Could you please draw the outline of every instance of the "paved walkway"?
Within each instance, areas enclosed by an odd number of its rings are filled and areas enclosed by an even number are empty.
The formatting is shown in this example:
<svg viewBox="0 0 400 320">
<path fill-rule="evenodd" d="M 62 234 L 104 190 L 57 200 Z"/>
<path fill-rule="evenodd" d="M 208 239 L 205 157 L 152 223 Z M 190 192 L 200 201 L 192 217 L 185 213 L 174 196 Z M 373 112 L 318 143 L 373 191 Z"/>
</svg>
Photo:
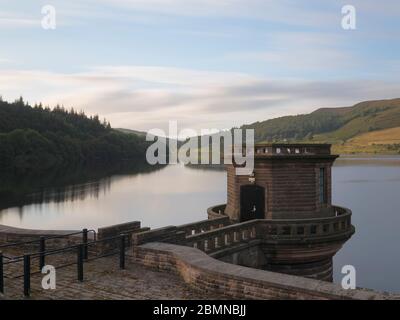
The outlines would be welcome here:
<svg viewBox="0 0 400 320">
<path fill-rule="evenodd" d="M 223 299 L 223 297 L 210 294 L 201 293 L 194 288 L 188 286 L 179 276 L 167 273 L 155 271 L 134 263 L 131 258 L 127 257 L 125 270 L 119 270 L 118 257 L 117 255 L 87 262 L 84 265 L 84 282 L 77 281 L 77 266 L 73 265 L 63 268 L 57 269 L 57 264 L 60 260 L 47 262 L 56 266 L 56 290 L 44 290 L 41 286 L 42 274 L 33 274 L 31 280 L 31 297 L 28 299 L 60 299 L 109 300 L 116 299 L 120 300 L 131 299 L 172 299 L 176 300 L 195 299 Z M 5 299 L 24 299 L 23 294 L 23 278 L 12 278 L 22 274 L 22 263 L 5 265 Z M 37 260 L 32 260 L 32 266 L 37 265 Z M 69 260 L 64 256 L 64 261 Z M 76 256 L 70 256 L 72 260 Z"/>
</svg>

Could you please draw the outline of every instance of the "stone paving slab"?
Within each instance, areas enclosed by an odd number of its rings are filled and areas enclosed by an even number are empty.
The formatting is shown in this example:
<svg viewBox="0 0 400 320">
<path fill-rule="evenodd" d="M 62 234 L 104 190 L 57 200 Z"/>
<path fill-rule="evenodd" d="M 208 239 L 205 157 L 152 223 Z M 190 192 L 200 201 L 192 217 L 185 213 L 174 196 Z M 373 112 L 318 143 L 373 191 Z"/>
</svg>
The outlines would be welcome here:
<svg viewBox="0 0 400 320">
<path fill-rule="evenodd" d="M 75 265 L 63 268 L 56 268 L 57 286 L 55 290 L 45 290 L 41 287 L 42 275 L 38 274 L 32 275 L 31 282 L 32 291 L 29 299 L 70 300 L 131 300 L 154 299 L 171 299 L 175 300 L 198 299 L 225 299 L 220 295 L 202 293 L 186 284 L 179 276 L 167 273 L 155 271 L 134 263 L 130 257 L 127 257 L 126 266 L 126 270 L 119 270 L 118 256 L 112 256 L 85 263 L 84 268 L 84 282 L 80 283 L 77 279 L 77 266 Z M 22 264 L 13 265 L 14 270 L 10 269 L 10 265 L 5 267 L 6 274 L 5 285 L 5 299 L 25 299 L 23 296 L 23 278 L 13 279 L 12 276 L 18 274 L 22 274 Z"/>
</svg>

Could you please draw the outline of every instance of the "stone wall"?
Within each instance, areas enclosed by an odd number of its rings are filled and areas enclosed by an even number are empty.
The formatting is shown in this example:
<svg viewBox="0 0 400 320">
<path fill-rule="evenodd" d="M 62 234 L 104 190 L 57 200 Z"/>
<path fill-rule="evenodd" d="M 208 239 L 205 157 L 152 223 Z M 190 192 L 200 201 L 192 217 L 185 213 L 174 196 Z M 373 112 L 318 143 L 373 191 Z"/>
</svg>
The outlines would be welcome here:
<svg viewBox="0 0 400 320">
<path fill-rule="evenodd" d="M 67 246 L 72 245 L 78 243 L 82 241 L 82 234 L 76 234 L 80 232 L 80 230 L 42 230 L 26 229 L 18 228 L 2 225 L 0 225 L 0 246 L 10 244 L 16 243 L 36 241 L 37 242 L 29 243 L 19 246 L 21 248 L 19 249 L 34 250 L 38 249 L 39 245 L 38 241 L 40 237 L 51 238 L 46 240 L 46 246 L 48 249 L 55 248 L 59 248 L 63 246 Z M 89 232 L 88 235 L 89 240 L 94 238 L 93 232 Z M 75 234 L 70 236 L 70 234 Z"/>
<path fill-rule="evenodd" d="M 150 230 L 150 228 L 141 228 L 141 224 L 139 221 L 127 222 L 129 223 L 118 224 L 100 228 L 98 229 L 97 238 L 98 241 L 102 241 L 99 244 L 98 249 L 100 252 L 105 253 L 113 250 L 119 248 L 121 240 L 117 237 L 122 234 L 126 234 L 125 241 L 125 245 L 128 247 L 132 245 L 132 234 L 140 232 L 144 232 Z"/>
<path fill-rule="evenodd" d="M 230 263 L 236 265 L 244 266 L 259 269 L 265 269 L 263 268 L 267 263 L 266 258 L 261 246 L 261 242 L 258 240 L 254 240 L 236 247 L 231 250 L 228 249 L 217 252 L 210 256 L 224 262 Z"/>
<path fill-rule="evenodd" d="M 382 299 L 400 299 L 399 295 L 388 294 L 365 289 L 343 290 L 340 286 L 327 282 L 255 269 L 230 264 L 212 258 L 198 249 L 170 244 L 153 242 L 136 247 L 134 251 L 134 260 L 138 263 L 161 271 L 170 272 L 180 275 L 185 282 L 203 292 L 222 294 L 230 298 L 237 299 L 353 299 L 361 300 Z"/>
<path fill-rule="evenodd" d="M 186 224 L 178 226 L 169 226 L 155 229 L 143 232 L 138 232 L 133 235 L 133 241 L 134 245 L 139 245 L 148 242 L 156 241 L 157 242 L 165 242 L 177 244 L 184 244 L 187 242 L 186 237 L 189 236 L 203 233 L 209 231 L 215 230 L 229 225 L 230 221 L 228 216 L 219 216 L 213 219 L 208 219 L 200 221 L 193 223 Z"/>
<path fill-rule="evenodd" d="M 39 248 L 39 240 L 41 237 L 45 237 L 46 249 L 51 249 L 60 248 L 82 243 L 83 239 L 82 230 L 39 230 L 18 228 L 2 225 L 0 225 L 0 251 L 2 251 L 1 246 L 11 244 L 19 244 L 18 249 L 29 252 L 36 252 Z M 88 241 L 99 240 L 115 237 L 122 233 L 127 234 L 126 241 L 126 246 L 130 246 L 132 243 L 131 238 L 132 240 L 131 234 L 135 232 L 141 232 L 148 231 L 150 228 L 141 228 L 139 221 L 120 224 L 99 228 L 97 233 L 93 230 L 89 230 L 88 235 Z M 119 244 L 118 240 L 107 240 L 96 245 L 96 250 L 103 251 L 114 248 Z"/>
</svg>

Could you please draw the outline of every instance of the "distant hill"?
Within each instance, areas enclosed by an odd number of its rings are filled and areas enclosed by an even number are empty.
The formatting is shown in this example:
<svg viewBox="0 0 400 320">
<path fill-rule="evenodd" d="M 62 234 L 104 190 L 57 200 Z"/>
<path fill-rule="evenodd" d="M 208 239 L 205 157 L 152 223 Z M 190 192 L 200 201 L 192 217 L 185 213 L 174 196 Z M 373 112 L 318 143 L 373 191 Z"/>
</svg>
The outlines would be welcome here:
<svg viewBox="0 0 400 320">
<path fill-rule="evenodd" d="M 374 131 L 363 133 L 352 138 L 346 141 L 346 142 L 334 144 L 333 149 L 334 152 L 343 154 L 356 153 L 366 153 L 389 154 L 400 154 L 400 127 L 386 129 Z"/>
<path fill-rule="evenodd" d="M 142 131 L 133 130 L 131 129 L 120 128 L 116 128 L 114 129 L 120 132 L 128 134 L 132 134 L 140 136 L 146 137 L 147 133 Z"/>
<path fill-rule="evenodd" d="M 146 139 L 147 133 L 147 132 L 140 131 L 136 130 L 121 128 L 116 128 L 117 131 L 130 135 L 135 135 L 142 138 Z M 167 149 L 168 152 L 169 148 L 169 143 L 170 141 L 174 143 L 176 142 L 178 147 L 180 147 L 183 143 L 185 141 L 168 138 L 166 139 Z M 153 138 L 157 136 L 151 135 L 148 136 L 151 137 Z M 152 143 L 152 141 L 149 142 Z"/>
<path fill-rule="evenodd" d="M 321 108 L 309 114 L 282 117 L 242 126 L 242 128 L 251 128 L 255 129 L 255 133 L 256 141 L 281 141 L 285 139 L 290 140 L 296 140 L 316 138 L 328 139 L 334 141 L 344 141 L 358 134 L 365 132 L 390 128 L 400 126 L 400 99 L 387 100 L 371 101 L 362 102 L 350 107 L 334 108 Z"/>
<path fill-rule="evenodd" d="M 111 128 L 108 122 L 99 120 L 98 116 L 88 117 L 82 112 L 77 112 L 72 109 L 68 110 L 58 106 L 53 109 L 40 105 L 30 106 L 20 99 L 12 103 L 7 102 L 0 99 L 0 169 L 20 169 L 24 170 L 41 169 L 93 162 L 106 164 L 131 159 L 137 161 L 143 161 L 148 143 L 143 137 L 125 134 Z"/>
<path fill-rule="evenodd" d="M 395 142 L 388 140 L 390 143 L 378 141 L 374 144 L 367 139 L 372 139 L 373 136 L 367 135 L 356 143 L 352 139 L 363 134 L 393 128 L 400 127 L 400 99 L 367 101 L 356 104 L 354 106 L 337 108 L 321 108 L 309 114 L 282 117 L 242 126 L 243 129 L 250 128 L 255 129 L 255 136 L 256 142 L 279 142 L 285 141 L 292 142 L 325 142 L 334 144 L 336 146 L 347 146 L 346 150 L 350 152 L 354 152 L 363 151 L 358 147 L 370 144 L 370 147 L 365 152 L 387 152 L 391 153 L 400 151 Z M 392 131 L 391 134 L 397 133 L 399 131 Z"/>
</svg>

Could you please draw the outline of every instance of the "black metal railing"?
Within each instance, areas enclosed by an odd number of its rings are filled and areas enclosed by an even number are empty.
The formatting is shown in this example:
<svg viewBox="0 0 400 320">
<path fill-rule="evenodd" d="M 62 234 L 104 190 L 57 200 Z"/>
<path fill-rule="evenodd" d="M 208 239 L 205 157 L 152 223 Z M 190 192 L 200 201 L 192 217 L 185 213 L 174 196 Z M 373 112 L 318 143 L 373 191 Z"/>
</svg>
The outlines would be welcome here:
<svg viewBox="0 0 400 320">
<path fill-rule="evenodd" d="M 87 241 L 87 232 L 83 232 L 86 236 L 82 237 L 82 242 L 80 243 L 57 249 L 46 250 L 45 245 L 45 240 L 49 239 L 42 238 L 38 240 L 40 245 L 40 252 L 29 253 L 14 257 L 7 257 L 0 251 L 0 293 L 4 293 L 4 279 L 5 277 L 4 272 L 5 266 L 6 266 L 23 262 L 23 273 L 9 278 L 11 279 L 15 279 L 23 277 L 23 293 L 25 297 L 29 297 L 31 292 L 31 275 L 41 273 L 43 268 L 46 264 L 46 257 L 58 254 L 63 254 L 75 251 L 76 257 L 75 261 L 57 265 L 56 269 L 64 268 L 76 264 L 77 268 L 77 280 L 81 282 L 84 280 L 84 262 L 86 262 L 114 255 L 119 254 L 119 269 L 125 269 L 126 251 L 127 234 L 119 234 L 119 235 L 99 240 Z M 89 258 L 89 252 L 88 247 L 96 246 L 109 241 L 117 242 L 118 246 L 114 246 L 114 250 L 108 250 L 104 253 Z M 39 271 L 32 271 L 32 260 L 37 259 L 39 260 Z"/>
<path fill-rule="evenodd" d="M 25 245 L 33 244 L 37 243 L 40 245 L 41 241 L 51 240 L 65 238 L 82 234 L 82 237 L 83 241 L 87 241 L 88 237 L 88 235 L 91 231 L 93 234 L 93 239 L 96 240 L 96 231 L 91 229 L 92 230 L 89 230 L 85 228 L 80 231 L 75 232 L 61 235 L 49 236 L 42 236 L 38 239 L 26 241 L 17 242 L 13 243 L 8 243 L 0 245 L 0 250 L 7 248 L 17 247 Z"/>
</svg>

